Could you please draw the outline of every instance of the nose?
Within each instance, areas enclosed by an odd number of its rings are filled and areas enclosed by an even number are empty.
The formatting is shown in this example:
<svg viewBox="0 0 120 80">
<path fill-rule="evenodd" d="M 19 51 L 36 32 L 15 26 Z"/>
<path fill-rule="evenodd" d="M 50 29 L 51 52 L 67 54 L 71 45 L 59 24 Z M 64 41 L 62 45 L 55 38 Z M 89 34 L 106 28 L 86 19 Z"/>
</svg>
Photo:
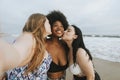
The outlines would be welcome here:
<svg viewBox="0 0 120 80">
<path fill-rule="evenodd" d="M 64 30 L 63 26 L 59 26 L 58 24 L 57 29 L 60 30 Z"/>
</svg>

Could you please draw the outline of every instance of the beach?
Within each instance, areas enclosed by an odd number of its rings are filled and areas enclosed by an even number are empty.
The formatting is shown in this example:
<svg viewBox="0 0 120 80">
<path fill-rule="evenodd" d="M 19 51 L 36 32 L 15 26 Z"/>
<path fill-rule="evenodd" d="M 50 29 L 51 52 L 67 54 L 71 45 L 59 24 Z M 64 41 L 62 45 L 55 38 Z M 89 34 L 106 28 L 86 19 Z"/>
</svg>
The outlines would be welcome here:
<svg viewBox="0 0 120 80">
<path fill-rule="evenodd" d="M 113 62 L 109 61 L 96 58 L 93 59 L 93 60 L 95 67 L 95 69 L 99 74 L 101 78 L 101 80 L 120 80 L 120 62 Z M 67 70 L 67 75 L 66 80 L 72 80 L 72 75 L 70 71 L 69 70 L 68 68 Z"/>
<path fill-rule="evenodd" d="M 120 39 L 118 38 L 111 38 L 95 37 L 85 37 L 86 46 L 88 47 L 88 50 L 89 48 L 93 56 L 93 62 L 95 66 L 95 69 L 99 74 L 101 78 L 101 80 L 120 80 L 120 56 L 119 58 L 120 54 L 119 55 L 120 51 L 120 46 L 119 48 L 120 43 Z M 6 40 L 11 43 L 13 42 L 16 37 L 13 36 L 16 34 L 9 36 L 11 35 L 1 33 L 0 36 L 1 36 L 0 38 L 2 38 Z M 69 70 L 68 68 L 67 70 L 67 75 L 66 80 L 72 80 L 72 75 L 70 71 Z M 97 58 L 95 57 L 100 57 L 98 58 Z M 100 58 L 101 58 L 102 59 L 98 59 Z M 105 59 L 107 60 L 102 60 Z M 109 46 L 111 47 L 108 47 Z M 113 61 L 110 61 L 111 60 Z"/>
</svg>

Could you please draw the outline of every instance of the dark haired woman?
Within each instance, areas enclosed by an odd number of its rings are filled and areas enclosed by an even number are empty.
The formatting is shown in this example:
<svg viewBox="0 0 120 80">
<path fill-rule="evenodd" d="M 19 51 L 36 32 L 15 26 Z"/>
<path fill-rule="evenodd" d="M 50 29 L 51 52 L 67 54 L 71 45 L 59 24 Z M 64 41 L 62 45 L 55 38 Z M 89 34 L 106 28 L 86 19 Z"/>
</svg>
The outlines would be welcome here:
<svg viewBox="0 0 120 80">
<path fill-rule="evenodd" d="M 66 75 L 65 77 L 67 66 L 68 68 L 67 53 L 67 52 L 64 44 L 62 40 L 60 39 L 64 32 L 64 30 L 66 30 L 68 26 L 68 23 L 65 16 L 64 15 L 64 14 L 59 11 L 54 11 L 50 12 L 47 16 L 47 17 L 51 26 L 51 28 L 52 34 L 51 34 L 49 39 L 47 41 L 47 51 L 51 54 L 52 58 L 52 63 L 51 61 L 50 69 L 48 71 L 48 80 L 65 80 Z"/>
<path fill-rule="evenodd" d="M 63 36 L 62 38 L 67 44 L 69 48 L 69 57 L 68 55 L 69 61 L 69 68 L 70 70 L 73 74 L 73 80 L 100 80 L 100 78 L 98 74 L 96 73 L 98 72 L 95 72 L 92 61 L 92 57 L 88 49 L 85 47 L 82 36 L 82 33 L 79 28 L 78 28 L 74 25 L 71 26 L 70 25 L 66 31 L 65 31 Z"/>
</svg>

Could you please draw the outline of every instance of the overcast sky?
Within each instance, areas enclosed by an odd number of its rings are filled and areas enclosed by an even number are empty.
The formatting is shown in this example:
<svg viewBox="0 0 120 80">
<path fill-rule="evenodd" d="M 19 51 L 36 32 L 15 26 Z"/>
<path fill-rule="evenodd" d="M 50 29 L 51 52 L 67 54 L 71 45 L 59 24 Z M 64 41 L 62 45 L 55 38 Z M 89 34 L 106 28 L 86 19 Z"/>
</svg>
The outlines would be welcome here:
<svg viewBox="0 0 120 80">
<path fill-rule="evenodd" d="M 112 34 L 119 35 L 120 33 L 120 0 L 0 0 L 0 26 L 3 32 L 10 33 L 20 33 L 25 23 L 29 16 L 33 13 L 38 13 L 48 14 L 50 11 L 55 10 L 59 10 L 64 13 L 68 20 L 70 24 L 74 24 L 81 28 L 83 32 L 83 34 L 107 34 L 111 35 Z"/>
</svg>

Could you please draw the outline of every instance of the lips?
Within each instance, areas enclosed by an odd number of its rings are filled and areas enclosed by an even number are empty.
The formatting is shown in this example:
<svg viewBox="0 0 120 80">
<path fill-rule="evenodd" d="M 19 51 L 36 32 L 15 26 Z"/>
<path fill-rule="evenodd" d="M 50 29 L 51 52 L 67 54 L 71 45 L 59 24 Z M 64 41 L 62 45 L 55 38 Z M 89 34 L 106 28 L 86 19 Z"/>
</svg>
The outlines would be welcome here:
<svg viewBox="0 0 120 80">
<path fill-rule="evenodd" d="M 62 31 L 61 30 L 57 30 L 56 33 L 58 34 L 62 34 Z"/>
</svg>

